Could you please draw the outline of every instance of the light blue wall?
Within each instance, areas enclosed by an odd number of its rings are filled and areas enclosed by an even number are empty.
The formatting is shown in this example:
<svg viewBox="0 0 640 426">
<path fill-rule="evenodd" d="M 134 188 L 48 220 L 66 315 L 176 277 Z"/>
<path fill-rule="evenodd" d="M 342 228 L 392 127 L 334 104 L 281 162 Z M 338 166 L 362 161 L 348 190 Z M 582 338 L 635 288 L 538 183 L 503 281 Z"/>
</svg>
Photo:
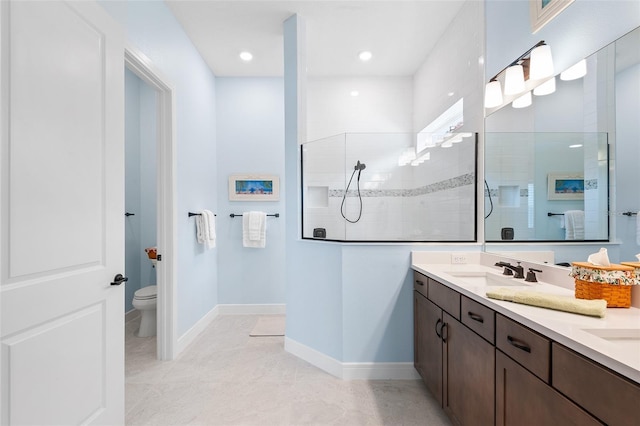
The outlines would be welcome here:
<svg viewBox="0 0 640 426">
<path fill-rule="evenodd" d="M 214 76 L 178 22 L 164 3 L 157 1 L 103 1 L 99 2 L 124 29 L 127 40 L 136 48 L 145 54 L 173 87 L 176 101 L 177 165 L 177 223 L 178 245 L 177 273 L 178 335 L 182 335 L 217 305 L 217 249 L 206 250 L 196 242 L 194 218 L 188 218 L 187 212 L 205 209 L 217 210 L 217 181 L 215 82 Z"/>
<path fill-rule="evenodd" d="M 125 313 L 133 309 L 132 302 L 135 291 L 142 287 L 156 284 L 156 272 L 144 251 L 146 247 L 156 246 L 156 219 L 157 215 L 156 176 L 156 92 L 129 70 L 125 70 L 125 211 L 135 214 L 125 218 L 125 271 L 128 278 L 125 294 Z"/>
<path fill-rule="evenodd" d="M 219 304 L 285 304 L 285 235 L 284 196 L 277 202 L 248 202 L 228 201 L 228 178 L 230 174 L 261 173 L 278 175 L 284 182 L 284 87 L 282 78 L 216 78 L 218 161 L 218 193 L 217 242 L 219 250 L 218 262 Z M 230 218 L 229 213 L 241 213 L 253 210 L 284 214 L 279 218 L 267 217 L 266 247 L 262 249 L 242 247 L 242 218 Z"/>
</svg>

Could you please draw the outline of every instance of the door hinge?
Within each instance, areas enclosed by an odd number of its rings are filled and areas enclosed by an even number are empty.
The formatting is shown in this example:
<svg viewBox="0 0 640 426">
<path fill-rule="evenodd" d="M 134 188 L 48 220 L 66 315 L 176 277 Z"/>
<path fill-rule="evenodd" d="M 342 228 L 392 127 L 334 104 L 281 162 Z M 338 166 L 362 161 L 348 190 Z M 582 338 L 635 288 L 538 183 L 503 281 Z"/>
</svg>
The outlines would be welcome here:
<svg viewBox="0 0 640 426">
<path fill-rule="evenodd" d="M 161 261 L 162 259 L 162 255 L 158 254 L 156 258 L 157 261 Z"/>
</svg>

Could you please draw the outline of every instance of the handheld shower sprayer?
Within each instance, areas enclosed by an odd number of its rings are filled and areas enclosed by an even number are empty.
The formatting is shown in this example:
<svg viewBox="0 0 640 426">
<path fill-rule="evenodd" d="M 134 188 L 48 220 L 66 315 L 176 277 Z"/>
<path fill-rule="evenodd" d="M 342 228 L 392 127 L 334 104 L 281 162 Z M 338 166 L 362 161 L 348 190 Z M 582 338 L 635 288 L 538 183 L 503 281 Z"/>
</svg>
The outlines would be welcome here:
<svg viewBox="0 0 640 426">
<path fill-rule="evenodd" d="M 359 185 L 361 172 L 366 168 L 366 165 L 358 160 L 355 166 L 348 184 L 346 188 L 344 193 L 343 198 L 341 205 L 341 215 L 347 222 L 352 223 L 357 223 L 360 219 L 362 215 L 362 199 Z M 359 213 L 357 219 L 353 220 L 348 219 L 345 212 L 344 208 L 347 195 L 351 183 L 354 176 L 357 171 L 357 191 L 359 203 Z"/>
</svg>

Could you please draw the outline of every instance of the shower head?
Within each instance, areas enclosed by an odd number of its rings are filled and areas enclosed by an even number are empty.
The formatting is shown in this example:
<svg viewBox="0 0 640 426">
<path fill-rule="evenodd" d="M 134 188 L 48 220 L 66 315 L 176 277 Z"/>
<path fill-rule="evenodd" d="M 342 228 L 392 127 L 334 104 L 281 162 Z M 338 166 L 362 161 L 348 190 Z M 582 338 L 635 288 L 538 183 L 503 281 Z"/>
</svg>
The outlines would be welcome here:
<svg viewBox="0 0 640 426">
<path fill-rule="evenodd" d="M 366 167 L 366 165 L 358 160 L 356 166 L 355 165 L 354 170 L 359 171 L 361 171 L 365 169 Z"/>
</svg>

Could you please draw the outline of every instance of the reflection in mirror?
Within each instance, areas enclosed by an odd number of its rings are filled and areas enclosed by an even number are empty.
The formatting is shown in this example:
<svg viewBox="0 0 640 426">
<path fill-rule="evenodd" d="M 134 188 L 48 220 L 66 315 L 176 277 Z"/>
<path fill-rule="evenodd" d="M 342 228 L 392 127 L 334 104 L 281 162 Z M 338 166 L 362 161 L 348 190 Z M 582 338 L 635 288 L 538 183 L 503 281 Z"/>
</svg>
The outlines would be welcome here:
<svg viewBox="0 0 640 426">
<path fill-rule="evenodd" d="M 560 72 L 555 78 L 556 90 L 544 96 L 533 96 L 532 106 L 518 109 L 509 104 L 488 115 L 485 121 L 485 175 L 490 189 L 485 188 L 485 242 L 568 241 L 565 217 L 547 214 L 578 210 L 585 211 L 585 241 L 606 241 L 610 239 L 608 223 L 610 218 L 616 217 L 618 234 L 637 231 L 627 227 L 632 221 L 618 218 L 625 212 L 635 212 L 639 208 L 637 194 L 627 183 L 636 181 L 637 153 L 630 146 L 637 144 L 640 77 L 640 27 L 585 59 L 586 75 L 570 80 L 562 79 Z M 578 179 L 583 172 L 584 196 L 583 206 L 579 204 L 580 200 L 549 196 L 549 184 L 560 184 L 562 175 Z M 617 205 L 609 207 L 607 171 L 608 143 L 616 148 L 616 189 Z M 531 205 L 526 212 L 517 213 L 516 200 Z M 584 139 L 580 148 L 567 149 L 573 139 Z M 595 145 L 587 147 L 586 139 L 592 140 Z M 493 201 L 495 209 L 488 216 Z M 523 186 L 526 174 L 530 180 Z M 546 139 L 550 138 L 557 141 L 556 145 Z M 598 189 L 592 188 L 596 178 Z M 513 145 L 524 144 L 517 150 Z M 607 217 L 611 210 L 615 216 Z M 533 197 L 526 196 L 532 191 Z M 499 200 L 501 190 L 503 199 Z"/>
<path fill-rule="evenodd" d="M 348 133 L 302 144 L 303 238 L 354 242 L 375 241 L 439 242 L 444 241 L 467 242 L 476 241 L 476 159 L 477 133 L 451 133 L 444 137 L 434 134 L 420 134 L 418 139 L 429 136 L 424 148 L 416 153 L 416 134 L 382 134 Z"/>
<path fill-rule="evenodd" d="M 607 133 L 509 133 L 485 133 L 485 238 L 487 242 L 502 241 L 606 241 L 608 237 L 608 174 Z"/>
</svg>

